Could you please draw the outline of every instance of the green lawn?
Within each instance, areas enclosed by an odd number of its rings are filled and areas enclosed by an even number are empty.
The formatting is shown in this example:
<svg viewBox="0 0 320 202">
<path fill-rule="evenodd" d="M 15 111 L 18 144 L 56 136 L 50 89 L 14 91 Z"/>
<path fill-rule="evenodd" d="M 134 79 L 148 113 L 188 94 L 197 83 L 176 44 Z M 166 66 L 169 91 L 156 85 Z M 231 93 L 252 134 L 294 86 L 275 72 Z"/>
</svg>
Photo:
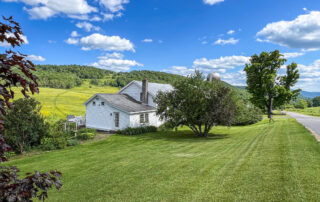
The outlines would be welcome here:
<svg viewBox="0 0 320 202">
<path fill-rule="evenodd" d="M 274 123 L 269 124 L 267 119 L 253 126 L 225 128 L 227 127 L 218 127 L 213 130 L 214 135 L 210 135 L 207 139 L 196 138 L 188 129 L 181 129 L 177 132 L 161 132 L 130 137 L 115 135 L 102 141 L 85 144 L 59 151 L 49 152 L 27 157 L 19 157 L 9 163 L 20 167 L 23 172 L 36 170 L 46 171 L 54 168 L 63 172 L 63 186 L 61 191 L 51 191 L 49 195 L 50 201 L 182 201 L 318 201 L 320 197 L 320 147 L 311 134 L 302 126 L 292 119 L 286 118 L 276 118 Z"/>
<path fill-rule="evenodd" d="M 290 111 L 299 113 L 307 115 L 315 116 L 319 116 L 320 118 L 320 107 L 308 107 L 310 108 L 300 109 L 287 109 L 287 111 Z"/>
<path fill-rule="evenodd" d="M 102 87 L 98 86 L 90 85 L 86 81 L 82 86 L 70 89 L 64 89 L 44 88 L 40 88 L 40 93 L 33 96 L 36 99 L 42 104 L 42 113 L 50 120 L 56 120 L 61 118 L 66 119 L 67 114 L 80 115 L 85 115 L 85 106 L 83 106 L 83 103 L 92 96 L 97 93 L 116 93 L 119 89 L 114 87 L 106 86 Z M 22 97 L 21 93 L 16 93 L 18 99 Z"/>
</svg>

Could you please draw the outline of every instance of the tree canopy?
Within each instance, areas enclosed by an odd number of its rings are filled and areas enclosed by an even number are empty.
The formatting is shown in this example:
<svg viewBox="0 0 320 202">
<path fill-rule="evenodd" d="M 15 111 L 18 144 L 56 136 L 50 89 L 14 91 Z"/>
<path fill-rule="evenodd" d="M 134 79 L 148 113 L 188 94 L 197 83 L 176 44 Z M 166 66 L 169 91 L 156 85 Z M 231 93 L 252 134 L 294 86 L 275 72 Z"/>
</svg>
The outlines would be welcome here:
<svg viewBox="0 0 320 202">
<path fill-rule="evenodd" d="M 218 81 L 210 82 L 204 80 L 200 72 L 196 71 L 195 74 L 182 80 L 177 81 L 174 85 L 174 90 L 170 92 L 159 92 L 155 100 L 158 105 L 157 113 L 160 117 L 162 119 L 166 121 L 173 127 L 177 127 L 180 125 L 188 126 L 198 137 L 206 137 L 213 126 L 220 124 L 226 125 L 230 125 L 233 123 L 236 107 L 233 97 L 234 95 L 231 89 L 222 85 Z"/>
<path fill-rule="evenodd" d="M 263 52 L 259 55 L 253 55 L 250 60 L 250 64 L 246 64 L 244 71 L 246 72 L 247 78 L 247 88 L 246 88 L 251 95 L 250 99 L 253 104 L 258 107 L 264 112 L 268 112 L 268 117 L 271 121 L 272 117 L 272 112 L 273 108 L 280 107 L 287 103 L 289 103 L 291 99 L 295 98 L 299 95 L 300 89 L 296 90 L 290 90 L 297 82 L 299 78 L 299 74 L 296 63 L 292 63 L 286 66 L 286 75 L 279 75 L 279 71 L 281 67 L 287 61 L 283 57 L 278 50 L 276 50 L 272 52 Z"/>
</svg>

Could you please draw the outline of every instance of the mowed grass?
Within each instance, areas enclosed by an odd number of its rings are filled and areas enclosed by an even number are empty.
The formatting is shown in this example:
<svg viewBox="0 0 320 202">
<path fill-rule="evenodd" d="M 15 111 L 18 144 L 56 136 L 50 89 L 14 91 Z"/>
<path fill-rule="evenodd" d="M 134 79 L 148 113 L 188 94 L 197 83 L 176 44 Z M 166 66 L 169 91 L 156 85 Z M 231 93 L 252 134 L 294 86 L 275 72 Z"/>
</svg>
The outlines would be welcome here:
<svg viewBox="0 0 320 202">
<path fill-rule="evenodd" d="M 316 116 L 320 117 L 320 107 L 308 107 L 310 108 L 300 109 L 287 109 L 287 111 L 290 111 L 299 113 L 312 116 Z"/>
<path fill-rule="evenodd" d="M 86 82 L 80 87 L 69 89 L 40 88 L 40 94 L 30 95 L 41 103 L 42 107 L 41 113 L 45 115 L 48 120 L 66 119 L 66 116 L 70 114 L 78 116 L 85 114 L 85 107 L 83 103 L 92 96 L 97 93 L 116 93 L 119 89 L 115 87 L 106 86 L 102 87 L 98 86 L 90 85 Z M 21 93 L 16 92 L 16 98 L 20 98 L 22 97 Z"/>
<path fill-rule="evenodd" d="M 318 201 L 320 197 L 320 147 L 311 134 L 302 126 L 292 119 L 286 118 L 276 118 L 274 123 L 269 124 L 267 119 L 253 126 L 227 128 L 223 127 L 215 128 L 207 139 L 196 138 L 189 129 L 181 129 L 177 132 L 160 132 L 136 136 L 124 136 L 114 135 L 107 139 L 97 142 L 85 144 L 59 151 L 50 152 L 28 157 L 19 157 L 9 163 L 18 166 L 24 172 L 36 170 L 47 171 L 51 169 L 57 169 L 63 172 L 63 186 L 61 191 L 50 191 L 49 201 L 173 201 Z"/>
</svg>

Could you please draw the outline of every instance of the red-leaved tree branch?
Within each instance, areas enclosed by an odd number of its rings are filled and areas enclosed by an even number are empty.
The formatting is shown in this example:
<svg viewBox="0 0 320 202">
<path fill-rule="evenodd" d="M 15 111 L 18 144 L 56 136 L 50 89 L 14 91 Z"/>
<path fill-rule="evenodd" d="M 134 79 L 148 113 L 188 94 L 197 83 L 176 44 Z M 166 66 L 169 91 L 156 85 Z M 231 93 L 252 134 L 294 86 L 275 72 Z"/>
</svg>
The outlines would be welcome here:
<svg viewBox="0 0 320 202">
<path fill-rule="evenodd" d="M 8 50 L 1 54 L 0 55 L 0 164 L 5 161 L 7 161 L 5 154 L 12 149 L 5 142 L 3 134 L 5 129 L 4 126 L 4 118 L 6 115 L 6 109 L 10 110 L 12 107 L 11 101 L 14 97 L 14 92 L 11 87 L 21 87 L 21 92 L 26 98 L 28 97 L 27 92 L 31 92 L 33 94 L 39 92 L 37 78 L 32 72 L 36 70 L 33 63 L 26 58 L 28 56 L 12 50 Z M 41 200 L 45 200 L 48 196 L 47 194 L 48 190 L 54 186 L 59 190 L 62 185 L 60 181 L 61 173 L 57 171 L 50 171 L 50 173 L 41 173 L 35 170 L 34 174 L 27 173 L 25 178 L 19 179 L 19 168 L 12 166 L 10 167 L 0 166 L 0 201 L 31 201 L 32 197 L 37 197 Z M 25 42 L 23 39 L 23 33 L 19 24 L 14 21 L 12 17 L 7 18 L 3 17 L 4 22 L 0 22 L 0 43 L 13 47 L 20 46 Z"/>
</svg>

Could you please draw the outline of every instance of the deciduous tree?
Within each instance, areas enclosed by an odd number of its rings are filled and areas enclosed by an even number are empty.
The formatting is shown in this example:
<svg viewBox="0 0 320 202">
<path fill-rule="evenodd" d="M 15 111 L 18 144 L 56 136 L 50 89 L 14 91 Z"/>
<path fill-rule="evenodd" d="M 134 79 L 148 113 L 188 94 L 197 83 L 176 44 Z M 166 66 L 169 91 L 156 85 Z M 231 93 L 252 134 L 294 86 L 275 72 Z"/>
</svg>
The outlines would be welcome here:
<svg viewBox="0 0 320 202">
<path fill-rule="evenodd" d="M 299 78 L 299 74 L 296 63 L 292 63 L 286 67 L 286 74 L 282 76 L 278 74 L 281 67 L 287 61 L 283 57 L 278 50 L 271 52 L 263 52 L 259 55 L 253 55 L 250 60 L 250 64 L 246 64 L 244 71 L 246 72 L 247 78 L 247 88 L 248 92 L 252 94 L 251 101 L 252 103 L 268 114 L 268 118 L 272 121 L 272 112 L 273 108 L 279 107 L 287 103 L 292 99 L 298 96 L 300 89 L 296 90 L 290 90 L 297 82 Z"/>
<path fill-rule="evenodd" d="M 185 79 L 178 81 L 174 84 L 174 90 L 170 92 L 159 92 L 155 100 L 158 105 L 157 113 L 161 119 L 167 121 L 171 126 L 176 127 L 183 125 L 188 126 L 198 137 L 206 137 L 211 129 L 213 127 L 219 124 L 227 125 L 231 125 L 233 122 L 236 108 L 235 103 L 233 100 L 233 94 L 230 88 L 222 86 L 218 81 L 212 82 L 204 81 L 201 73 L 196 70 L 195 74 Z"/>
</svg>

